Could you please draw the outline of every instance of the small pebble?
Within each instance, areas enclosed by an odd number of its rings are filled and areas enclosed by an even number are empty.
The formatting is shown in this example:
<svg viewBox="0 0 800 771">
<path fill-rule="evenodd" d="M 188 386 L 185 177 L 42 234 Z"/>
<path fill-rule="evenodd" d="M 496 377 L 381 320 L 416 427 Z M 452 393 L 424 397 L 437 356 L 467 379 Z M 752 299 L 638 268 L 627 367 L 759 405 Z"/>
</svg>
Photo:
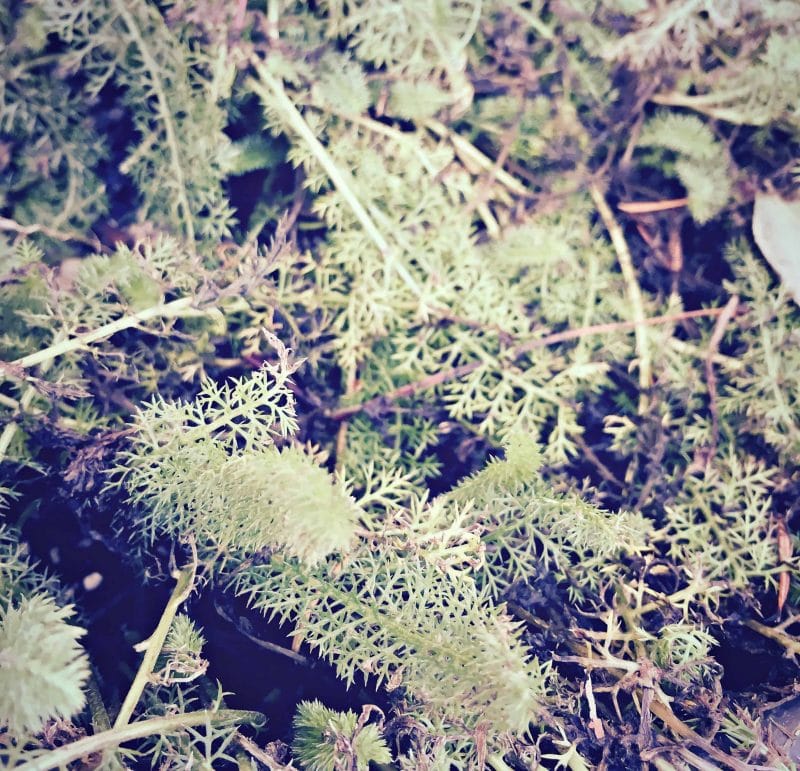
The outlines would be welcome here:
<svg viewBox="0 0 800 771">
<path fill-rule="evenodd" d="M 95 571 L 85 576 L 82 581 L 84 589 L 87 591 L 92 591 L 98 588 L 103 581 L 103 577 L 101 573 Z"/>
</svg>

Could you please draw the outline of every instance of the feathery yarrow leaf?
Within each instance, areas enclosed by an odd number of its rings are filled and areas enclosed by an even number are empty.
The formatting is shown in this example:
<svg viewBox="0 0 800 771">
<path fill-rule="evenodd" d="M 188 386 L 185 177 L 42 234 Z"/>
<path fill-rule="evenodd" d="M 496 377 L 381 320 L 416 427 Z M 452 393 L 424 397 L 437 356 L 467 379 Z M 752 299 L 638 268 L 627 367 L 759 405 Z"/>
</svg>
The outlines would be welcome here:
<svg viewBox="0 0 800 771">
<path fill-rule="evenodd" d="M 132 177 L 143 195 L 144 215 L 180 229 L 190 242 L 200 237 L 214 242 L 228 235 L 234 214 L 222 188 L 225 154 L 230 143 L 223 132 L 226 116 L 219 103 L 229 95 L 235 69 L 222 52 L 195 39 L 186 39 L 169 26 L 156 5 L 142 0 L 48 0 L 42 2 L 45 28 L 67 44 L 62 64 L 80 70 L 88 76 L 85 91 L 95 97 L 112 78 L 125 88 L 125 98 L 132 110 L 138 145 L 132 148 L 120 170 Z"/>
<path fill-rule="evenodd" d="M 86 631 L 66 622 L 75 613 L 70 606 L 60 607 L 47 595 L 35 595 L 22 599 L 17 607 L 11 606 L 0 608 L 0 725 L 5 725 L 14 735 L 39 731 L 47 720 L 55 718 L 69 718 L 83 708 L 85 699 L 82 689 L 89 675 L 87 658 L 77 641 Z"/>
<path fill-rule="evenodd" d="M 293 721 L 294 733 L 292 748 L 295 756 L 307 771 L 338 771 L 343 768 L 359 771 L 368 771 L 370 762 L 385 764 L 391 763 L 391 754 L 378 726 L 373 723 L 362 724 L 354 711 L 340 712 L 327 708 L 319 700 L 304 701 L 299 704 Z"/>
<path fill-rule="evenodd" d="M 152 540 L 161 532 L 177 538 L 193 533 L 200 545 L 218 553 L 250 554 L 266 548 L 282 549 L 311 565 L 333 552 L 346 550 L 352 539 L 359 509 L 330 475 L 301 450 L 292 446 L 279 451 L 272 442 L 296 429 L 293 398 L 287 382 L 293 370 L 283 349 L 278 365 L 266 364 L 255 376 L 222 385 L 206 382 L 194 402 L 168 402 L 159 398 L 138 415 L 131 449 L 121 455 L 113 484 L 123 484 L 132 503 L 142 510 L 137 520 L 142 531 Z"/>
<path fill-rule="evenodd" d="M 493 605 L 487 593 L 479 590 L 470 576 L 458 571 L 443 572 L 428 561 L 394 551 L 353 555 L 343 571 L 335 571 L 324 565 L 311 572 L 288 560 L 274 558 L 268 566 L 255 566 L 238 572 L 234 580 L 237 593 L 246 595 L 249 603 L 268 616 L 293 625 L 309 645 L 335 666 L 339 676 L 350 684 L 359 671 L 393 687 L 404 685 L 426 715 L 436 715 L 446 722 L 473 727 L 487 723 L 494 732 L 520 734 L 525 731 L 549 685 L 549 667 L 529 659 L 519 636 L 519 629 L 500 608 Z"/>
<path fill-rule="evenodd" d="M 19 542 L 16 532 L 4 524 L 0 524 L 0 611 L 16 604 L 25 596 L 41 593 L 55 591 L 57 587 L 56 582 L 35 569 L 35 565 L 28 556 L 26 547 Z"/>
<path fill-rule="evenodd" d="M 647 550 L 652 524 L 641 515 L 630 512 L 607 512 L 583 500 L 578 495 L 556 493 L 536 475 L 541 459 L 537 446 L 525 432 L 514 432 L 507 439 L 505 460 L 494 459 L 481 471 L 462 482 L 444 497 L 449 501 L 474 504 L 462 526 L 479 525 L 485 529 L 482 539 L 485 550 L 485 559 L 478 572 L 479 581 L 497 597 L 513 583 L 537 574 L 542 567 L 561 580 L 570 580 L 579 590 L 596 587 L 607 571 L 618 569 L 617 559 L 622 555 L 635 556 Z"/>
<path fill-rule="evenodd" d="M 678 154 L 673 167 L 675 172 L 687 191 L 690 211 L 697 222 L 703 224 L 719 213 L 729 200 L 732 192 L 731 175 L 725 150 L 721 143 L 717 141 L 708 125 L 695 115 L 662 111 L 646 122 L 638 141 L 639 146 L 661 147 Z"/>
</svg>

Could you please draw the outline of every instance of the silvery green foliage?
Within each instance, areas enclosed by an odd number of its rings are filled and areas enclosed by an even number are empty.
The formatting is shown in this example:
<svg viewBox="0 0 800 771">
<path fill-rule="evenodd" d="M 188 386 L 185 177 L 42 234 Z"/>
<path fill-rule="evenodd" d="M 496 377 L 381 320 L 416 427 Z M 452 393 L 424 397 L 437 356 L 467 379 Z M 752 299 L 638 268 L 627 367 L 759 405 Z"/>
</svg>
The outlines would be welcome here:
<svg viewBox="0 0 800 771">
<path fill-rule="evenodd" d="M 276 448 L 273 443 L 296 430 L 293 396 L 288 381 L 296 366 L 289 363 L 285 349 L 280 349 L 280 362 L 266 365 L 251 377 L 220 385 L 207 381 L 193 402 L 169 402 L 158 398 L 138 414 L 131 447 L 120 459 L 115 484 L 124 485 L 130 503 L 140 510 L 139 527 L 151 541 L 158 535 L 195 538 L 201 547 L 224 556 L 250 554 L 266 549 L 281 549 L 311 565 L 333 551 L 347 551 L 359 512 L 345 491 L 305 453 L 297 447 Z"/>
<path fill-rule="evenodd" d="M 206 641 L 202 634 L 188 615 L 180 613 L 173 620 L 163 646 L 152 677 L 160 684 L 165 685 L 178 684 L 182 685 L 197 679 L 204 674 L 208 666 L 208 661 L 202 658 L 201 654 Z"/>
<path fill-rule="evenodd" d="M 607 49 L 606 56 L 626 60 L 634 66 L 643 68 L 663 61 L 697 64 L 704 48 L 723 35 L 743 35 L 737 24 L 746 9 L 743 1 L 718 2 L 714 0 L 680 0 L 664 7 L 652 6 L 637 0 L 619 0 L 606 4 L 608 12 L 620 11 L 630 16 L 634 27 Z M 602 5 L 592 0 L 581 0 L 583 7 L 596 7 Z"/>
<path fill-rule="evenodd" d="M 282 451 L 272 448 L 231 456 L 214 441 L 207 443 L 199 442 L 171 447 L 157 468 L 149 467 L 142 474 L 134 470 L 127 475 L 126 486 L 137 504 L 146 510 L 141 523 L 151 535 L 194 536 L 201 546 L 224 555 L 234 550 L 238 553 L 250 554 L 266 549 L 281 549 L 309 564 L 313 564 L 332 552 L 348 551 L 358 511 L 346 494 L 337 487 L 333 479 L 300 449 L 289 447 Z"/>
<path fill-rule="evenodd" d="M 470 365 L 472 370 L 437 387 L 433 393 L 453 420 L 464 421 L 496 442 L 515 428 L 537 429 L 548 459 L 562 462 L 576 452 L 581 395 L 606 383 L 608 365 L 599 340 L 586 340 L 581 345 L 514 356 L 512 342 L 531 340 L 531 328 L 566 323 L 596 323 L 620 318 L 624 312 L 620 279 L 607 270 L 615 257 L 590 228 L 585 196 L 577 197 L 560 214 L 538 217 L 519 229 L 509 228 L 503 239 L 478 247 L 467 202 L 477 193 L 469 175 L 457 164 L 449 144 L 424 134 L 381 130 L 381 124 L 353 122 L 310 94 L 304 117 L 321 139 L 337 166 L 348 171 L 349 183 L 387 241 L 390 251 L 382 250 L 360 224 L 340 190 L 331 187 L 326 174 L 307 145 L 287 128 L 273 94 L 256 83 L 269 127 L 288 131 L 293 141 L 288 157 L 304 168 L 307 188 L 316 194 L 315 209 L 328 225 L 328 238 L 311 264 L 281 265 L 279 303 L 294 315 L 320 319 L 297 344 L 313 343 L 325 333 L 334 335 L 328 349 L 316 352 L 320 364 L 340 366 L 346 373 L 358 369 L 362 398 L 383 393 L 450 368 Z M 586 284 L 561 279 L 581 273 L 586 276 Z M 614 348 L 625 351 L 625 337 Z"/>
<path fill-rule="evenodd" d="M 470 503 L 469 513 L 463 526 L 478 525 L 484 529 L 485 566 L 480 573 L 482 582 L 498 597 L 516 581 L 525 581 L 542 568 L 557 579 L 572 583 L 575 594 L 598 589 L 604 578 L 619 570 L 619 559 L 633 557 L 649 551 L 653 525 L 644 517 L 630 512 L 607 512 L 576 495 L 557 493 L 538 476 L 541 453 L 528 435 L 515 433 L 507 439 L 505 460 L 491 460 L 481 472 L 459 484 L 446 497 L 451 501 Z"/>
<path fill-rule="evenodd" d="M 5 727 L 16 737 L 39 732 L 47 720 L 57 718 L 68 719 L 82 709 L 85 701 L 82 689 L 89 674 L 88 662 L 85 653 L 77 641 L 86 631 L 67 622 L 75 611 L 70 607 L 58 607 L 53 599 L 44 595 L 38 594 L 23 598 L 17 605 L 8 605 L 0 610 L 0 726 Z"/>
<path fill-rule="evenodd" d="M 4 524 L 0 524 L 0 608 L 7 608 L 18 603 L 23 597 L 44 593 L 54 593 L 57 589 L 56 582 L 39 571 L 28 556 L 26 547 L 20 543 L 14 531 Z M 2 503 L 2 495 L 0 495 L 0 503 Z M 5 507 L 0 504 L 0 510 Z"/>
<path fill-rule="evenodd" d="M 391 754 L 378 726 L 373 723 L 366 723 L 352 711 L 338 712 L 327 708 L 317 700 L 311 702 L 300 702 L 294 720 L 293 753 L 306 771 L 337 771 L 343 767 L 357 771 L 368 771 L 370 762 L 387 764 L 391 762 Z"/>
<path fill-rule="evenodd" d="M 53 719 L 69 719 L 81 710 L 85 702 L 83 688 L 89 675 L 88 659 L 78 641 L 85 633 L 83 629 L 67 622 L 75 613 L 71 606 L 60 607 L 52 596 L 58 589 L 56 582 L 36 569 L 14 531 L 0 522 L 0 729 L 8 732 L 5 744 L 8 756 L 0 749 L 0 762 L 11 759 L 17 751 L 22 752 L 33 735 L 41 730 L 46 722 Z M 0 513 L 14 496 L 14 492 L 0 486 Z"/>
<path fill-rule="evenodd" d="M 89 675 L 88 659 L 78 641 L 86 631 L 67 622 L 76 613 L 71 606 L 60 607 L 50 593 L 58 589 L 55 582 L 38 571 L 27 555 L 13 530 L 0 522 L 0 728 L 9 732 L 6 743 L 7 756 L 0 750 L 0 760 L 7 760 L 24 747 L 32 735 L 40 731 L 47 720 L 72 718 L 84 705 L 83 687 Z M 15 496 L 13 490 L 0 486 L 0 513 Z"/>
<path fill-rule="evenodd" d="M 106 148 L 91 123 L 91 110 L 84 100 L 78 99 L 61 77 L 54 76 L 51 58 L 45 54 L 47 38 L 42 7 L 34 3 L 25 3 L 21 9 L 9 4 L 0 11 L 0 131 L 3 137 L 0 170 L 3 180 L 0 203 L 5 212 L 26 226 L 44 222 L 56 230 L 74 230 L 80 233 L 106 211 L 105 186 L 98 177 L 96 167 L 106 156 Z"/>
<path fill-rule="evenodd" d="M 796 459 L 800 451 L 800 381 L 797 376 L 800 366 L 800 326 L 797 321 L 797 310 L 785 289 L 775 285 L 764 264 L 758 260 L 742 239 L 728 245 L 727 255 L 736 276 L 730 287 L 751 305 L 752 313 L 742 322 L 740 335 L 736 339 L 736 357 L 725 364 L 725 371 L 731 380 L 720 395 L 720 409 L 740 430 L 755 436 L 761 436 L 787 460 Z"/>
<path fill-rule="evenodd" d="M 390 72 L 408 77 L 420 77 L 443 73 L 451 75 L 462 68 L 467 47 L 476 30 L 481 11 L 481 3 L 474 0 L 408 0 L 400 3 L 387 0 L 327 0 L 329 35 L 346 35 L 360 59 L 388 68 Z"/>
<path fill-rule="evenodd" d="M 294 562 L 274 558 L 270 565 L 246 567 L 235 576 L 235 590 L 266 615 L 291 623 L 313 649 L 334 665 L 340 677 L 350 684 L 357 676 L 374 676 L 379 684 L 394 688 L 402 685 L 413 699 L 417 710 L 438 720 L 453 733 L 459 725 L 471 730 L 483 722 L 499 735 L 509 733 L 518 735 L 525 731 L 547 690 L 548 667 L 529 659 L 518 636 L 518 627 L 466 573 L 441 570 L 422 555 L 417 558 L 401 551 L 374 551 L 363 548 L 349 559 L 345 570 L 337 571 L 329 564 L 310 573 Z"/>
<path fill-rule="evenodd" d="M 64 42 L 67 48 L 61 56 L 62 67 L 87 74 L 84 100 L 96 97 L 111 79 L 124 87 L 139 139 L 120 169 L 132 178 L 143 196 L 142 216 L 177 228 L 192 243 L 197 239 L 215 242 L 228 234 L 233 212 L 220 185 L 225 174 L 225 156 L 230 144 L 222 132 L 226 118 L 220 104 L 230 96 L 234 70 L 221 43 L 205 44 L 192 29 L 170 29 L 158 8 L 142 0 L 69 1 L 65 0 L 40 0 L 35 4 L 41 26 Z"/>
<path fill-rule="evenodd" d="M 710 656 L 711 648 L 717 644 L 716 638 L 703 627 L 685 623 L 667 624 L 658 631 L 658 638 L 651 647 L 653 661 L 659 666 L 678 672 L 678 678 L 688 683 L 694 680 L 699 681 L 713 664 Z"/>
<path fill-rule="evenodd" d="M 373 512 L 359 509 L 299 448 L 276 449 L 273 441 L 294 429 L 294 412 L 287 380 L 294 370 L 282 348 L 278 361 L 251 377 L 220 388 L 207 383 L 194 403 L 171 403 L 159 400 L 139 414 L 130 448 L 120 456 L 115 483 L 128 491 L 139 527 L 151 538 L 158 534 L 196 541 L 202 554 L 219 557 L 237 592 L 270 617 L 293 623 L 309 644 L 335 665 L 340 676 L 349 684 L 359 672 L 393 688 L 404 685 L 422 714 L 435 716 L 445 737 L 460 725 L 472 730 L 485 723 L 500 735 L 524 733 L 548 687 L 549 668 L 529 659 L 514 623 L 475 582 L 469 571 L 479 556 L 478 542 L 464 525 L 465 514 L 456 505 L 418 502 L 405 514 L 397 511 L 391 499 L 366 490 L 364 502 Z M 356 544 L 353 530 L 358 513 L 374 535 Z M 264 565 L 249 558 L 266 551 L 282 551 Z M 381 510 L 397 520 L 400 529 L 379 520 Z M 342 565 L 327 556 L 336 551 L 347 553 Z"/>
<path fill-rule="evenodd" d="M 71 285 L 42 263 L 58 259 L 25 241 L 0 247 L 0 359 L 10 360 L 176 297 L 192 304 L 181 324 L 156 323 L 64 357 L 3 391 L 3 419 L 23 421 L 7 458 L 25 458 L 23 426 L 44 417 L 84 438 L 127 419 L 129 401 L 156 394 L 138 414 L 112 480 L 129 495 L 128 527 L 151 543 L 162 538 L 195 545 L 205 574 L 288 626 L 351 683 L 360 675 L 396 692 L 400 717 L 414 726 L 401 769 L 463 770 L 524 743 L 531 724 L 565 752 L 549 758 L 586 768 L 578 744 L 592 737 L 583 721 L 586 698 L 528 649 L 596 654 L 604 702 L 618 672 L 648 666 L 655 698 L 665 684 L 705 685 L 715 640 L 707 630 L 725 600 L 750 601 L 783 570 L 772 539 L 773 493 L 791 489 L 798 452 L 796 312 L 743 243 L 727 254 L 745 310 L 730 325 L 713 361 L 718 377 L 718 432 L 712 431 L 708 377 L 703 368 L 713 324 L 651 326 L 646 335 L 657 355 L 648 413 L 637 413 L 627 377 L 635 354 L 629 329 L 540 346 L 553 332 L 631 321 L 633 303 L 584 187 L 605 146 L 619 145 L 686 187 L 696 221 L 713 219 L 736 194 L 737 125 L 767 126 L 756 141 L 797 129 L 797 3 L 626 0 L 505 3 L 462 1 L 268 3 L 278 24 L 245 2 L 246 24 L 215 32 L 212 3 L 160 5 L 144 0 L 34 0 L 17 17 L 0 8 L 3 37 L 0 166 L 8 153 L 14 214 L 20 221 L 83 228 L 103 211 L 104 197 L 94 175 L 103 150 L 88 121 L 94 96 L 108 86 L 122 89 L 137 131 L 122 168 L 142 194 L 138 218 L 175 234 L 84 259 Z M 278 166 L 286 143 L 309 204 L 300 223 L 325 233 L 309 251 L 272 261 L 240 244 L 217 248 L 230 233 L 231 210 L 222 186 L 226 174 Z M 253 377 L 225 382 L 225 370 L 262 351 L 263 328 L 276 330 L 309 360 L 306 396 L 323 383 L 316 418 L 360 399 L 368 404 L 338 435 L 335 477 L 292 441 L 298 428 L 286 351 Z M 0 530 L 0 599 L 9 651 L 18 651 L 39 625 L 77 651 L 76 631 L 52 602 L 13 537 Z M 297 755 L 309 768 L 388 760 L 377 726 L 317 705 L 299 712 Z M 143 713 L 186 712 L 199 702 L 200 634 L 186 617 L 176 619 Z M 164 769 L 235 762 L 234 732 L 210 727 L 157 737 L 153 755 Z M 426 486 L 444 465 L 436 446 L 449 433 L 464 464 L 477 458 L 487 443 L 505 446 L 505 456 L 432 500 Z M 586 498 L 609 493 L 583 487 L 573 473 L 595 463 L 582 435 L 590 422 L 623 490 L 611 493 L 631 511 L 610 512 Z M 520 587 L 541 590 L 558 640 L 538 640 L 535 622 L 526 639 L 503 605 Z M 237 83 L 234 68 L 256 60 L 271 73 L 350 187 L 348 200 L 255 66 Z M 644 123 L 636 144 L 626 106 L 618 75 L 622 67 L 661 90 L 651 95 L 665 110 Z M 71 690 L 54 674 L 20 724 L 66 713 L 82 682 L 77 652 Z M 487 59 L 509 56 L 504 72 L 545 75 L 473 97 L 465 72 L 478 84 Z M 265 108 L 233 149 L 222 131 L 255 92 Z M 742 714 L 724 724 L 745 758 L 759 738 Z M 253 238 L 287 201 L 271 189 L 257 204 Z M 681 310 L 644 286 L 645 316 Z M 31 382 L 41 389 L 26 413 L 13 398 Z M 656 567 L 668 571 L 676 591 L 665 596 Z M 365 209 L 379 237 L 353 212 L 353 198 Z M 232 287 L 215 267 L 235 263 Z M 87 372 L 95 391 L 76 398 Z M 207 364 L 216 377 L 193 390 Z M 260 279 L 252 297 L 245 262 Z M 95 407 L 110 392 L 122 403 Z M 42 57 L 48 34 L 58 53 Z M 21 663 L 3 652 L 6 672 Z M 71 92 L 59 81 L 76 72 Z M 752 438 L 756 458 L 740 449 Z"/>
<path fill-rule="evenodd" d="M 119 243 L 113 252 L 72 258 L 59 265 L 47 265 L 43 250 L 28 238 L 11 245 L 5 244 L 0 254 L 0 359 L 7 362 L 57 346 L 70 339 L 127 321 L 127 327 L 148 328 L 155 336 L 145 345 L 135 337 L 111 343 L 102 334 L 90 349 L 83 345 L 76 345 L 43 364 L 46 377 L 34 380 L 32 385 L 19 375 L 8 378 L 9 394 L 21 399 L 32 388 L 34 397 L 26 411 L 37 415 L 44 411 L 59 414 L 73 432 L 83 435 L 116 424 L 119 416 L 101 414 L 96 401 L 86 388 L 86 374 L 117 388 L 124 384 L 143 395 L 158 391 L 173 377 L 160 367 L 165 358 L 170 359 L 188 381 L 202 371 L 202 357 L 215 324 L 219 324 L 219 310 L 209 311 L 209 295 L 215 297 L 216 287 L 203 280 L 209 277 L 196 254 L 173 237 L 160 236 L 131 248 Z M 168 307 L 168 300 L 178 299 L 182 307 L 176 314 L 191 316 L 195 344 L 192 348 L 164 333 L 176 322 Z M 21 421 L 4 456 L 28 463 L 34 462 L 26 446 L 26 427 Z M 0 408 L 4 420 L 15 420 L 15 411 L 5 402 Z M 137 321 L 134 314 L 149 312 L 151 321 Z M 207 297 L 197 297 L 202 283 Z"/>
<path fill-rule="evenodd" d="M 56 581 L 37 570 L 15 531 L 0 523 L 0 737 L 0 766 L 11 767 L 42 754 L 37 735 L 51 722 L 67 721 L 78 716 L 85 703 L 84 687 L 89 675 L 88 659 L 79 641 L 86 631 L 70 622 L 75 610 L 70 606 L 60 607 L 56 600 L 60 589 Z M 4 509 L 15 493 L 0 486 L 0 509 Z"/>
<path fill-rule="evenodd" d="M 638 141 L 639 146 L 664 148 L 674 154 L 673 158 L 661 159 L 660 166 L 666 171 L 672 168 L 686 189 L 689 200 L 689 208 L 695 220 L 702 225 L 717 215 L 728 202 L 731 194 L 731 172 L 723 145 L 716 139 L 708 125 L 696 116 L 662 111 L 645 124 Z"/>
<path fill-rule="evenodd" d="M 204 724 L 186 727 L 178 731 L 153 735 L 139 749 L 134 758 L 147 758 L 165 771 L 184 771 L 188 768 L 217 769 L 235 765 L 241 749 L 236 740 L 238 735 L 237 726 L 229 721 L 218 723 L 210 719 Z M 210 716 L 224 709 L 225 694 L 219 684 L 192 682 L 176 677 L 166 682 L 161 682 L 145 691 L 143 709 L 144 717 L 178 715 L 206 708 Z M 115 768 L 126 768 L 130 766 L 129 762 Z"/>
<path fill-rule="evenodd" d="M 713 604 L 716 592 L 710 588 L 715 580 L 724 578 L 726 587 L 745 589 L 760 577 L 769 581 L 770 569 L 775 563 L 775 547 L 769 536 L 772 529 L 771 492 L 773 471 L 753 458 L 738 455 L 729 447 L 728 454 L 709 464 L 703 473 L 688 475 L 679 496 L 665 506 L 670 556 L 681 564 L 699 583 L 698 594 L 702 593 L 702 586 L 709 586 L 707 597 Z"/>
</svg>

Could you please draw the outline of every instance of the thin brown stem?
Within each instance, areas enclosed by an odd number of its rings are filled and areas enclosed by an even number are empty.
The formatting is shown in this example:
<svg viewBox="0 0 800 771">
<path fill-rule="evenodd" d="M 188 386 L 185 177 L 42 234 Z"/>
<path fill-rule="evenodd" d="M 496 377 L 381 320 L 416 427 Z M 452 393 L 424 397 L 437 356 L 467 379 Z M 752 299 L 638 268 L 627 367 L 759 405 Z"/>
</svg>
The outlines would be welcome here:
<svg viewBox="0 0 800 771">
<path fill-rule="evenodd" d="M 712 309 L 701 309 L 654 317 L 648 319 L 606 323 L 566 330 L 524 342 L 509 350 L 509 360 L 515 360 L 534 350 L 591 335 L 610 333 L 634 329 L 638 326 L 655 326 L 663 324 L 676 323 L 691 319 L 716 317 L 725 312 L 725 307 Z M 364 411 L 376 411 L 395 401 L 412 396 L 417 393 L 464 377 L 482 365 L 483 361 L 476 361 L 436 373 L 355 405 L 340 407 L 326 412 L 326 417 L 333 420 L 343 420 Z"/>
<path fill-rule="evenodd" d="M 676 199 L 667 199 L 656 201 L 641 201 L 619 202 L 616 207 L 621 211 L 628 214 L 640 214 L 661 212 L 685 207 L 688 203 L 688 198 L 684 197 Z"/>
<path fill-rule="evenodd" d="M 759 622 L 753 619 L 750 619 L 744 622 L 746 626 L 767 638 L 772 640 L 782 646 L 790 657 L 800 656 L 800 639 L 789 634 L 779 627 L 770 627 Z"/>
<path fill-rule="evenodd" d="M 238 621 L 220 604 L 215 602 L 215 609 L 219 616 L 235 626 L 238 632 L 246 637 L 258 646 L 273 653 L 287 657 L 296 663 L 308 667 L 313 663 L 308 657 L 278 645 L 262 639 L 251 633 L 246 629 L 244 624 Z"/>
<path fill-rule="evenodd" d="M 651 713 L 662 721 L 666 727 L 670 729 L 672 733 L 703 751 L 723 766 L 738 771 L 753 771 L 753 766 L 737 759 L 716 748 L 713 744 L 692 729 L 677 717 L 668 706 L 654 699 L 649 706 Z"/>
<path fill-rule="evenodd" d="M 87 237 L 77 232 L 69 231 L 65 231 L 39 224 L 27 225 L 23 225 L 9 218 L 0 217 L 0 230 L 14 232 L 23 237 L 39 233 L 55 240 L 66 242 L 72 241 L 85 244 L 98 251 L 102 250 L 102 245 L 96 237 Z"/>
<path fill-rule="evenodd" d="M 624 485 L 603 462 L 596 454 L 589 444 L 584 440 L 582 436 L 577 435 L 574 440 L 584 455 L 595 467 L 600 475 L 607 481 L 620 488 Z"/>
</svg>

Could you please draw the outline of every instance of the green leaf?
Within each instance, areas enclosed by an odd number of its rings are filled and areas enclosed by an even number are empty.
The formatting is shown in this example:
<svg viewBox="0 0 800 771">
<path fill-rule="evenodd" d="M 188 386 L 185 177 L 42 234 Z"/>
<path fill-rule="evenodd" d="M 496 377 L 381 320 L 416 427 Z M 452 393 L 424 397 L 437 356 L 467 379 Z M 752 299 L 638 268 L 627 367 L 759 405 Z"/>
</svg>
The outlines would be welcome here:
<svg viewBox="0 0 800 771">
<path fill-rule="evenodd" d="M 434 116 L 437 112 L 451 102 L 452 98 L 448 93 L 439 88 L 436 84 L 426 80 L 413 82 L 406 80 L 400 80 L 392 84 L 387 109 L 388 113 L 408 120 L 421 121 Z"/>
<path fill-rule="evenodd" d="M 232 143 L 224 158 L 224 170 L 233 176 L 241 175 L 259 169 L 268 169 L 276 165 L 283 160 L 284 153 L 275 140 L 264 134 L 247 136 Z"/>
</svg>

